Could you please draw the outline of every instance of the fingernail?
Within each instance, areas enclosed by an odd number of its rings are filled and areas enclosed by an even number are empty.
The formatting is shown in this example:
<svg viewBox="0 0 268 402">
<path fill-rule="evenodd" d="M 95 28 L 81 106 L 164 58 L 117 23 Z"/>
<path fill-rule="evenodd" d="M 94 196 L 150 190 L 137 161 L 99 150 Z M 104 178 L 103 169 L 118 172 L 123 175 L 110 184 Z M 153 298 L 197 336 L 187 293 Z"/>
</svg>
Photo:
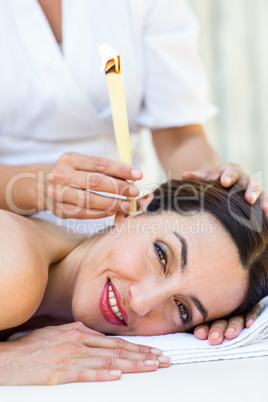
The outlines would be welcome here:
<svg viewBox="0 0 268 402">
<path fill-rule="evenodd" d="M 213 331 L 209 336 L 210 339 L 215 339 L 219 338 L 220 335 L 218 331 Z"/>
<path fill-rule="evenodd" d="M 226 177 L 224 180 L 224 182 L 226 185 L 230 185 L 231 183 L 231 178 L 230 177 Z"/>
<path fill-rule="evenodd" d="M 252 203 L 256 203 L 255 202 L 257 198 L 257 196 L 255 192 L 252 192 L 251 195 L 251 199 Z"/>
<path fill-rule="evenodd" d="M 254 319 L 249 319 L 249 321 L 248 319 L 246 323 L 247 327 L 249 327 L 254 323 Z"/>
<path fill-rule="evenodd" d="M 112 376 L 117 377 L 121 375 L 121 371 L 119 370 L 113 370 L 109 371 L 109 374 Z"/>
<path fill-rule="evenodd" d="M 133 178 L 138 179 L 142 178 L 143 174 L 142 174 L 141 170 L 134 168 L 136 169 L 132 169 L 131 171 L 131 174 Z"/>
<path fill-rule="evenodd" d="M 138 196 L 139 194 L 139 189 L 137 187 L 133 186 L 132 185 L 129 189 L 129 195 L 132 196 Z"/>
<path fill-rule="evenodd" d="M 144 361 L 144 364 L 148 366 L 157 366 L 159 365 L 159 361 L 157 360 L 148 360 Z"/>
<path fill-rule="evenodd" d="M 169 357 L 165 356 L 159 356 L 158 359 L 159 362 L 162 363 L 170 363 L 171 359 Z"/>
<path fill-rule="evenodd" d="M 154 348 L 152 348 L 151 351 L 152 354 L 158 355 L 162 355 L 162 351 L 158 349 Z"/>
<path fill-rule="evenodd" d="M 229 327 L 226 331 L 227 334 L 229 332 L 234 333 L 235 332 L 235 328 L 233 327 Z"/>
<path fill-rule="evenodd" d="M 121 204 L 121 210 L 123 211 L 127 211 L 131 208 L 132 204 L 131 202 L 127 201 L 123 201 Z"/>
<path fill-rule="evenodd" d="M 201 335 L 206 334 L 207 331 L 203 328 L 200 328 L 194 332 L 196 332 L 196 334 L 200 334 Z"/>
</svg>

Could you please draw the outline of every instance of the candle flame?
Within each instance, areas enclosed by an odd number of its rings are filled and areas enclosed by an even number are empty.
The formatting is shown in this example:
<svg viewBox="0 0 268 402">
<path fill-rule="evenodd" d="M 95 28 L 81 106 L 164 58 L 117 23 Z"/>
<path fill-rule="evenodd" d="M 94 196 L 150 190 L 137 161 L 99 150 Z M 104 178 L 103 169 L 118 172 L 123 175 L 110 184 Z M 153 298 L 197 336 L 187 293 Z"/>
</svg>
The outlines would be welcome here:
<svg viewBox="0 0 268 402">
<path fill-rule="evenodd" d="M 109 46 L 104 44 L 104 45 L 99 46 L 99 52 L 101 56 L 103 63 L 101 70 L 105 70 L 106 74 L 109 70 L 109 72 L 114 72 L 118 74 L 120 73 L 120 57 L 117 51 Z"/>
<path fill-rule="evenodd" d="M 118 55 L 115 59 L 114 57 L 115 65 L 115 70 L 118 75 L 120 72 L 120 58 Z"/>
<path fill-rule="evenodd" d="M 120 56 L 117 56 L 107 61 L 107 63 L 105 65 L 105 72 L 106 74 L 113 73 L 119 74 L 120 72 Z"/>
</svg>

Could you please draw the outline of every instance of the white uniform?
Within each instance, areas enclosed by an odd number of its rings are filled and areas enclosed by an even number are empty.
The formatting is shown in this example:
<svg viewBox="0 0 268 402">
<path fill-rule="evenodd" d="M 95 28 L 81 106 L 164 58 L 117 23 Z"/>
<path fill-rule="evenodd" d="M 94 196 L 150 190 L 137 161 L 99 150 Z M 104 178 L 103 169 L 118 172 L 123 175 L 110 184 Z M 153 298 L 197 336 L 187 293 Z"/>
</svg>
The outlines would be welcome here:
<svg viewBox="0 0 268 402">
<path fill-rule="evenodd" d="M 105 74 L 100 72 L 101 61 L 98 51 L 99 44 L 107 44 L 116 49 L 120 55 L 125 87 L 129 123 L 131 132 L 137 132 L 142 125 L 151 128 L 171 127 L 202 122 L 215 113 L 215 108 L 207 102 L 207 84 L 202 65 L 198 57 L 196 47 L 197 22 L 185 0 L 62 0 L 62 51 L 57 43 L 46 18 L 37 0 L 0 0 L 0 162 L 11 164 L 24 164 L 56 161 L 63 152 L 72 151 L 118 159 Z M 82 221 L 68 220 L 67 224 L 83 232 L 92 233 L 103 228 L 111 219 L 92 221 Z M 51 213 L 43 213 L 43 218 L 56 220 Z M 142 152 L 131 149 L 134 155 Z M 142 164 L 133 158 L 137 167 Z M 62 225 L 62 220 L 57 218 L 56 222 Z"/>
<path fill-rule="evenodd" d="M 62 0 L 62 19 L 63 43 L 61 51 L 37 0 L 0 0 L 0 162 L 17 164 L 55 161 L 65 150 L 117 158 L 107 87 L 104 73 L 100 72 L 101 61 L 98 51 L 98 45 L 106 43 L 116 49 L 121 57 L 126 93 L 129 124 L 132 132 L 136 132 L 141 125 L 151 128 L 170 127 L 203 122 L 216 111 L 206 100 L 207 84 L 203 69 L 196 51 L 196 36 L 198 25 L 185 0 Z"/>
</svg>

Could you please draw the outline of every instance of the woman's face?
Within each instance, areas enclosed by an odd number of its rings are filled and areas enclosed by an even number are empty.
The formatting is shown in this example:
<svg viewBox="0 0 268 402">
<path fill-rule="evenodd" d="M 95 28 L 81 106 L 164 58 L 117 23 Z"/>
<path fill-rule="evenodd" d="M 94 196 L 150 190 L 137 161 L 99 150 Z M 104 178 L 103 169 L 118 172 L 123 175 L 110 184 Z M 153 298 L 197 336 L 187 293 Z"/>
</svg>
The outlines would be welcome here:
<svg viewBox="0 0 268 402">
<path fill-rule="evenodd" d="M 239 306 L 244 296 L 248 280 L 247 271 L 242 268 L 236 247 L 228 235 L 212 216 L 205 214 L 184 217 L 174 213 L 164 213 L 156 216 L 141 215 L 134 218 L 130 217 L 110 232 L 97 238 L 93 244 L 85 243 L 86 250 L 75 281 L 72 302 L 72 310 L 75 319 L 84 322 L 88 327 L 107 334 L 132 335 L 155 335 L 187 331 L 198 324 L 225 316 Z"/>
</svg>

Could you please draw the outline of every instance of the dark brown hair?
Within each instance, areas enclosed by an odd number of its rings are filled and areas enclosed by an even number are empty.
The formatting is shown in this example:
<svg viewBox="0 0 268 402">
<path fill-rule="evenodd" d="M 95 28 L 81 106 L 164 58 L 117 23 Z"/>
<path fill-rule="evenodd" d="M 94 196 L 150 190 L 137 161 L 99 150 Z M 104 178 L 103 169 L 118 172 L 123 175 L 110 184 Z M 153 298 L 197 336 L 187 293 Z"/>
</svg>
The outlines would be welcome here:
<svg viewBox="0 0 268 402">
<path fill-rule="evenodd" d="M 191 215 L 200 212 L 210 213 L 218 221 L 231 237 L 238 250 L 239 255 L 242 266 L 249 272 L 248 288 L 244 299 L 240 306 L 228 316 L 233 316 L 237 314 L 246 314 L 256 304 L 263 298 L 268 295 L 268 219 L 262 211 L 259 200 L 251 206 L 245 199 L 245 190 L 237 185 L 227 189 L 221 186 L 219 182 L 193 181 L 188 181 L 170 180 L 158 188 L 154 193 L 154 199 L 149 205 L 146 212 L 148 214 L 156 214 L 166 211 L 174 211 L 182 215 Z"/>
</svg>

